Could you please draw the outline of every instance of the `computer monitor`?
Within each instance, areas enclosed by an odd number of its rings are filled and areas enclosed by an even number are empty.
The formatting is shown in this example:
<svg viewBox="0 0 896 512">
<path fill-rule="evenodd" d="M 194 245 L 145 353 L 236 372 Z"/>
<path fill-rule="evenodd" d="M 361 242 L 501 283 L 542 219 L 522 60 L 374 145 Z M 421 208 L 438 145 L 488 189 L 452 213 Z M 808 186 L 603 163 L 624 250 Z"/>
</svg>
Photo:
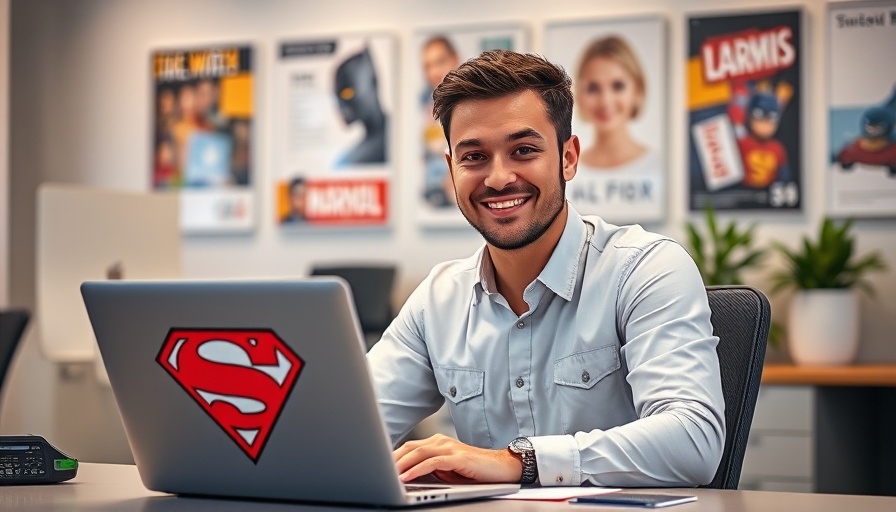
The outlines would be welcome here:
<svg viewBox="0 0 896 512">
<path fill-rule="evenodd" d="M 179 224 L 179 204 L 177 195 L 172 193 L 154 193 L 101 189 L 77 185 L 44 183 L 39 187 L 37 202 L 37 305 L 35 316 L 42 352 L 52 362 L 69 363 L 98 361 L 96 342 L 79 290 L 83 281 L 110 279 L 173 279 L 181 276 L 181 234 Z M 97 374 L 101 381 L 106 377 L 103 369 Z"/>
</svg>

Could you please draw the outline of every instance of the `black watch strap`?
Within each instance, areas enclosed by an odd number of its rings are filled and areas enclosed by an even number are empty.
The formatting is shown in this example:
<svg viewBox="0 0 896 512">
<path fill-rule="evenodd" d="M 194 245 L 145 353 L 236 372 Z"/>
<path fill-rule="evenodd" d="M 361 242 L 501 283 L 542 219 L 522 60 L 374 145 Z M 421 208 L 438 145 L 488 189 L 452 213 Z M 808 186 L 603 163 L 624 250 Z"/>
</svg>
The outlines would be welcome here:
<svg viewBox="0 0 896 512">
<path fill-rule="evenodd" d="M 522 475 L 520 481 L 521 484 L 530 484 L 535 482 L 538 478 L 537 464 L 535 454 L 534 447 L 530 440 L 526 437 L 518 437 L 508 445 L 508 449 L 520 459 L 522 464 Z"/>
</svg>

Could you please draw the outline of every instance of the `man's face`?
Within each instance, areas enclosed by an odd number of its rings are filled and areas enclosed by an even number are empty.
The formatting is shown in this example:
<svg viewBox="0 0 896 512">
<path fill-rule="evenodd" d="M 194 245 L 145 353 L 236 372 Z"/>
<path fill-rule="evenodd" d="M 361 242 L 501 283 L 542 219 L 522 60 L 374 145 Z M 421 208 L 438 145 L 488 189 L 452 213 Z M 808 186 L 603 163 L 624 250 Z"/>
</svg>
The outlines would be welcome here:
<svg viewBox="0 0 896 512">
<path fill-rule="evenodd" d="M 425 46 L 423 50 L 422 55 L 424 73 L 431 89 L 435 89 L 449 72 L 457 67 L 459 63 L 457 55 L 450 52 L 446 45 L 439 41 L 435 41 Z"/>
<path fill-rule="evenodd" d="M 574 136 L 564 143 L 562 150 L 558 152 L 556 132 L 540 97 L 531 90 L 493 99 L 463 101 L 453 109 L 450 127 L 450 153 L 446 155 L 456 191 L 458 206 L 469 223 L 480 232 L 489 244 L 500 249 L 512 250 L 527 246 L 538 239 L 545 233 L 565 207 L 564 183 L 575 175 L 579 149 L 578 137 Z"/>
</svg>

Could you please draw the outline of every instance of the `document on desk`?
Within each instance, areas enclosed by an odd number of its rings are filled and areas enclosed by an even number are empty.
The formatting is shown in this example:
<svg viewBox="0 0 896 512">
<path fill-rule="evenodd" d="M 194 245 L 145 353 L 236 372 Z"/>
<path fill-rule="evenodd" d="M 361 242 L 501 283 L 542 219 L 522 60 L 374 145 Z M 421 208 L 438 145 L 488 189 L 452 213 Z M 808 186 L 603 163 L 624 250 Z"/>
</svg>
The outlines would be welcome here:
<svg viewBox="0 0 896 512">
<path fill-rule="evenodd" d="M 537 487 L 535 488 L 522 488 L 518 493 L 491 497 L 495 499 L 526 500 L 547 501 L 563 501 L 582 496 L 592 496 L 611 493 L 622 490 L 618 488 L 596 487 Z"/>
</svg>

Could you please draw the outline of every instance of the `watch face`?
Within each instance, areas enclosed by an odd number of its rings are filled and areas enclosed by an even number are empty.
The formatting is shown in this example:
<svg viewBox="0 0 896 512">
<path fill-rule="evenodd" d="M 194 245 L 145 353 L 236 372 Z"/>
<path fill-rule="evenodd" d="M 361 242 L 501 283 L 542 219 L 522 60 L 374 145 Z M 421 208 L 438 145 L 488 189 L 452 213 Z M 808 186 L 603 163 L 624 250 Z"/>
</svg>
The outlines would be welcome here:
<svg viewBox="0 0 896 512">
<path fill-rule="evenodd" d="M 514 452 L 520 453 L 526 451 L 530 451 L 534 449 L 532 444 L 529 439 L 524 437 L 514 439 L 511 443 L 510 447 Z"/>
</svg>

